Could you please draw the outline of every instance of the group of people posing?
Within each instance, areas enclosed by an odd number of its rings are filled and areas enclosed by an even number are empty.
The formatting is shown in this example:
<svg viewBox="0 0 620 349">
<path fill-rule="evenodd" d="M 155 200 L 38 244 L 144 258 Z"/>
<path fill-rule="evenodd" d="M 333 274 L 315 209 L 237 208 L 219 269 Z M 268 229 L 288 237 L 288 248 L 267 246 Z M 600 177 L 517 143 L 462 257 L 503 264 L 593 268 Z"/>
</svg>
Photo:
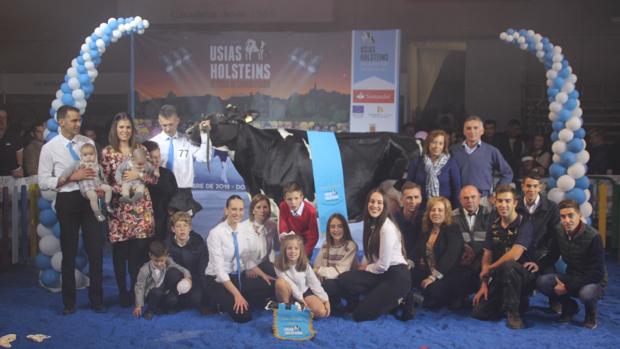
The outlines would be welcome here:
<svg viewBox="0 0 620 349">
<path fill-rule="evenodd" d="M 235 194 L 226 199 L 223 220 L 209 232 L 206 241 L 192 229 L 192 215 L 201 209 L 191 196 L 194 160 L 206 159 L 206 138 L 200 147 L 194 146 L 175 129 L 180 121 L 173 106 L 163 106 L 158 117 L 163 132 L 144 144 L 135 144 L 132 118 L 122 112 L 115 117 L 109 135 L 110 145 L 103 150 L 97 166 L 89 166 L 92 141 L 79 135 L 80 115 L 76 109 L 65 105 L 58 110 L 59 135 L 43 146 L 39 168 L 40 188 L 57 190 L 56 209 L 61 227 L 63 314 L 75 313 L 75 289 L 74 268 L 80 227 L 89 259 L 91 282 L 88 295 L 94 312 L 105 312 L 102 300 L 102 222 L 107 222 L 121 307 L 133 307 L 134 316 L 148 318 L 190 306 L 206 314 L 218 310 L 240 323 L 252 320 L 252 309 L 263 307 L 271 301 L 305 306 L 317 317 L 326 317 L 334 313 L 350 313 L 355 321 L 372 320 L 391 312 L 403 321 L 413 318 L 416 307 L 461 309 L 471 302 L 473 317 L 484 320 L 506 316 L 509 328 L 524 328 L 521 316 L 527 309 L 529 297 L 536 288 L 549 297 L 549 306 L 560 314 L 560 321 L 568 322 L 578 311 L 577 297 L 585 304 L 585 327 L 594 328 L 597 324 L 597 301 L 603 296 L 606 277 L 602 240 L 595 230 L 583 222 L 577 202 L 567 200 L 557 204 L 546 199 L 538 172 L 525 173 L 520 183 L 524 196 L 520 198 L 512 183 L 512 171 L 496 148 L 480 140 L 484 130 L 480 118 L 470 117 L 464 123 L 465 141 L 448 149 L 443 131 L 433 131 L 427 136 L 424 155 L 412 162 L 399 194 L 399 206 L 381 189 L 372 189 L 367 196 L 363 221 L 363 246 L 356 246 L 344 215 L 332 214 L 323 228 L 327 237 L 312 260 L 319 236 L 316 211 L 296 182 L 284 184 L 278 216 L 272 214 L 268 197 L 259 194 L 251 199 L 247 221 L 244 200 Z M 558 273 L 554 266 L 560 256 L 567 265 L 566 270 Z M 500 183 L 493 189 L 493 171 L 501 173 Z"/>
</svg>

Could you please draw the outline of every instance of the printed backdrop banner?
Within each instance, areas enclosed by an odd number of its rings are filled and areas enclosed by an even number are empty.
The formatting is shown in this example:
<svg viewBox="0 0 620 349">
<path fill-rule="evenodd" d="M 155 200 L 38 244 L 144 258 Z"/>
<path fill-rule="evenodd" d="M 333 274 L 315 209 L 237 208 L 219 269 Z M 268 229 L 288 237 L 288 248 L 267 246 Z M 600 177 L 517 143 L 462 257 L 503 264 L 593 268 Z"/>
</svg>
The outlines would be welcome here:
<svg viewBox="0 0 620 349">
<path fill-rule="evenodd" d="M 352 132 L 398 131 L 398 105 L 399 87 L 398 82 L 400 50 L 400 30 L 384 30 L 380 31 L 352 31 L 352 48 L 351 101 L 350 128 Z"/>
</svg>

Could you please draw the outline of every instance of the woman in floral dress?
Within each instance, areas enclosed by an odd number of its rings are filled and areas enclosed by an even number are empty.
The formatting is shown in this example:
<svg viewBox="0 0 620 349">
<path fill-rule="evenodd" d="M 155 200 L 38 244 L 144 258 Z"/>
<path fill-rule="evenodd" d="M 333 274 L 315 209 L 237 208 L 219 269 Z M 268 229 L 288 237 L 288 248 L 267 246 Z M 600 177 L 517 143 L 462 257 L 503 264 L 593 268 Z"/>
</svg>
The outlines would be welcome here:
<svg viewBox="0 0 620 349">
<path fill-rule="evenodd" d="M 148 247 L 154 233 L 154 227 L 153 206 L 149 192 L 146 188 L 143 198 L 131 203 L 123 203 L 119 201 L 121 189 L 121 183 L 117 183 L 115 179 L 116 170 L 131 154 L 132 150 L 136 147 L 144 147 L 136 143 L 134 137 L 135 130 L 132 118 L 127 113 L 119 113 L 114 118 L 108 136 L 110 145 L 103 149 L 100 160 L 106 178 L 113 189 L 114 194 L 112 204 L 113 210 L 109 218 L 109 238 L 112 244 L 113 265 L 116 279 L 119 290 L 119 301 L 122 307 L 130 307 L 132 303 L 131 292 L 135 283 L 139 268 L 148 260 Z M 137 171 L 131 170 L 123 174 L 125 180 L 137 179 L 141 176 Z M 157 177 L 145 174 L 142 177 L 145 183 L 157 183 Z M 129 289 L 127 287 L 126 278 L 128 270 L 131 282 Z"/>
</svg>

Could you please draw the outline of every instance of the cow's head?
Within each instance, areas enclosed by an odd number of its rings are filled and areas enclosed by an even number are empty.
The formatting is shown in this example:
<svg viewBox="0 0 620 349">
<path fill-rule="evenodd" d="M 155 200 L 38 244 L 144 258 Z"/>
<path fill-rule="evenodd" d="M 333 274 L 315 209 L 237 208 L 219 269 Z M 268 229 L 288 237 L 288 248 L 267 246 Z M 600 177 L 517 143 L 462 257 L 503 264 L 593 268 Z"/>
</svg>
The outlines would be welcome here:
<svg viewBox="0 0 620 349">
<path fill-rule="evenodd" d="M 239 128 L 243 125 L 251 122 L 259 116 L 258 112 L 250 110 L 246 112 L 240 112 L 236 106 L 227 105 L 225 113 L 217 113 L 208 115 L 203 121 L 187 130 L 188 135 L 193 143 L 200 144 L 200 132 L 208 132 L 212 144 L 217 147 L 221 147 L 225 146 L 234 151 L 236 140 L 239 134 Z"/>
</svg>

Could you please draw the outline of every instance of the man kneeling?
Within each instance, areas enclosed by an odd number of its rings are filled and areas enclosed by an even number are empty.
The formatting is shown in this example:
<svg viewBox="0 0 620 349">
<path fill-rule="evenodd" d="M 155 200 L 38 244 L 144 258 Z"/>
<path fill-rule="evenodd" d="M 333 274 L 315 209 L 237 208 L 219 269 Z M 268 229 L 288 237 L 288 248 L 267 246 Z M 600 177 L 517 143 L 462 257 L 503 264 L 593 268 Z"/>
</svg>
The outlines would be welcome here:
<svg viewBox="0 0 620 349">
<path fill-rule="evenodd" d="M 597 328 L 597 303 L 604 293 L 604 288 L 607 282 L 607 275 L 604 258 L 604 251 L 601 238 L 598 232 L 592 227 L 583 222 L 578 203 L 573 200 L 565 200 L 559 203 L 560 223 L 555 232 L 555 245 L 551 252 L 555 261 L 560 255 L 567 265 L 565 273 L 556 274 L 552 273 L 538 277 L 537 284 L 538 289 L 549 297 L 557 295 L 562 305 L 562 312 L 559 319 L 560 322 L 570 322 L 573 315 L 578 312 L 578 303 L 571 298 L 578 298 L 585 304 L 585 316 L 584 327 L 591 329 Z"/>
</svg>

